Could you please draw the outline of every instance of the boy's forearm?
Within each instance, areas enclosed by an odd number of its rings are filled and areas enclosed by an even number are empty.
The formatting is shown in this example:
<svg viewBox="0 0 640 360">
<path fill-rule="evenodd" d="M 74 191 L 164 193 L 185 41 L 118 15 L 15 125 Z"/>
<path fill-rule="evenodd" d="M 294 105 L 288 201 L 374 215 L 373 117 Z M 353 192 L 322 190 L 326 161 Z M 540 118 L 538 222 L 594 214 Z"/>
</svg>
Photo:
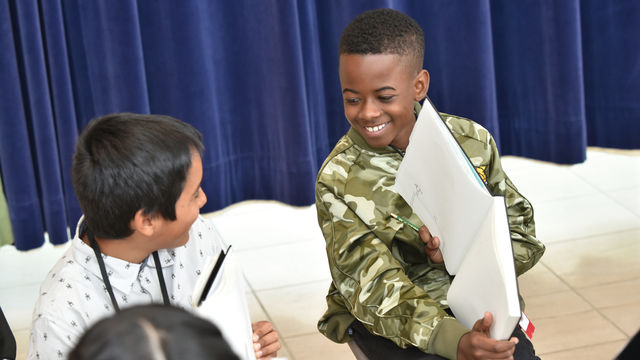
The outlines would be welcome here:
<svg viewBox="0 0 640 360">
<path fill-rule="evenodd" d="M 372 233 L 362 221 L 345 206 L 328 205 L 321 202 L 318 204 L 318 214 L 321 227 L 327 243 L 327 253 L 334 283 L 343 301 L 343 306 L 372 333 L 393 340 L 399 347 L 415 346 L 425 351 L 434 352 L 431 347 L 434 343 L 430 341 L 432 332 L 447 315 L 435 301 L 428 296 L 424 290 L 413 284 L 385 244 Z M 333 215 L 328 209 L 338 209 L 342 212 Z M 325 194 L 325 199 L 333 195 Z M 446 324 L 444 333 L 448 333 Z"/>
<path fill-rule="evenodd" d="M 458 345 L 462 337 L 471 330 L 463 326 L 454 318 L 448 318 L 443 319 L 433 331 L 429 344 L 428 349 L 421 349 L 421 350 L 441 356 L 447 359 L 457 359 Z"/>
</svg>

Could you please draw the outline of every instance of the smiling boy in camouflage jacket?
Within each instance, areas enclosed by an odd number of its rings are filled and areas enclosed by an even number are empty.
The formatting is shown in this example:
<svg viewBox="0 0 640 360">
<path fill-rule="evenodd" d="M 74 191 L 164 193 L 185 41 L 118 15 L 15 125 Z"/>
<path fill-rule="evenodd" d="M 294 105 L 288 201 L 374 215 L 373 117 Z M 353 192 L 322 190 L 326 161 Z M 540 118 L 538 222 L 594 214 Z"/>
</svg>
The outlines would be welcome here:
<svg viewBox="0 0 640 360">
<path fill-rule="evenodd" d="M 327 298 L 328 309 L 317 325 L 320 332 L 335 342 L 348 342 L 358 358 L 378 359 L 513 358 L 536 358 L 530 341 L 517 329 L 509 342 L 489 339 L 487 332 L 492 320 L 490 314 L 479 320 L 472 330 L 463 327 L 448 311 L 446 296 L 451 279 L 442 264 L 438 238 L 433 238 L 401 196 L 393 191 L 396 173 L 420 109 L 419 101 L 425 98 L 429 84 L 429 73 L 422 68 L 424 52 L 424 36 L 420 27 L 411 18 L 395 10 L 381 9 L 366 12 L 354 19 L 344 31 L 340 40 L 339 70 L 346 116 L 352 127 L 339 141 L 319 171 L 316 187 L 316 204 L 319 223 L 327 244 L 326 250 L 333 280 Z M 517 190 L 502 169 L 496 145 L 488 131 L 470 120 L 446 114 L 441 114 L 491 192 L 506 198 L 516 271 L 519 276 L 532 267 L 542 256 L 545 246 L 536 239 L 532 205 Z M 422 227 L 419 233 L 391 217 L 393 212 Z"/>
</svg>

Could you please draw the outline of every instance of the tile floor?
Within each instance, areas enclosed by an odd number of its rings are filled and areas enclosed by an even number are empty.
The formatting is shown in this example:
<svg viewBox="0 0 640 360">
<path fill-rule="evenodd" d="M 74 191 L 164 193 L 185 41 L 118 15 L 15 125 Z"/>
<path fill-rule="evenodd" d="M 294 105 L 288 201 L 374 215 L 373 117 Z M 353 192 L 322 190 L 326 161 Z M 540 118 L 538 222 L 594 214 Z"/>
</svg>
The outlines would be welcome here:
<svg viewBox="0 0 640 360">
<path fill-rule="evenodd" d="M 513 181 L 534 205 L 538 236 L 547 246 L 547 251 L 539 264 L 519 279 L 519 286 L 528 304 L 526 311 L 536 327 L 533 342 L 542 359 L 611 359 L 640 328 L 640 151 L 621 151 L 589 148 L 587 162 L 578 165 L 564 166 L 513 157 L 504 157 L 503 164 Z M 234 243 L 244 267 L 249 290 L 249 305 L 253 319 L 271 319 L 280 333 L 284 347 L 280 355 L 289 359 L 354 359 L 346 345 L 333 344 L 317 333 L 315 325 L 325 306 L 324 298 L 330 279 L 324 252 L 324 242 L 317 226 L 314 207 L 293 207 L 269 201 L 246 201 L 208 215 L 215 220 L 221 233 Z M 66 247 L 47 245 L 39 250 L 20 253 L 10 246 L 0 247 L 0 303 L 17 337 L 19 353 L 18 359 L 26 359 L 31 310 L 36 299 L 39 282 Z"/>
</svg>

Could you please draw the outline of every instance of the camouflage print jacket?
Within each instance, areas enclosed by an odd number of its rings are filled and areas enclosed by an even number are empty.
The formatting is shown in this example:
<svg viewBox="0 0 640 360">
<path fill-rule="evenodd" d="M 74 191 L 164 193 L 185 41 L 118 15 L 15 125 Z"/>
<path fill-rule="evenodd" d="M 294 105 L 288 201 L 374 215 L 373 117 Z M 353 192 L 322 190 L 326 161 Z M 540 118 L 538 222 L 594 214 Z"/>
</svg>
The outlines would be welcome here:
<svg viewBox="0 0 640 360">
<path fill-rule="evenodd" d="M 333 280 L 326 298 L 328 309 L 318 323 L 318 330 L 336 343 L 349 341 L 348 327 L 356 318 L 372 333 L 390 339 L 400 347 L 415 346 L 427 353 L 434 353 L 447 358 L 456 358 L 459 337 L 469 331 L 446 313 L 446 294 L 450 284 L 450 277 L 442 265 L 432 264 L 424 252 L 424 246 L 415 230 L 390 217 L 390 213 L 397 214 L 422 227 L 421 222 L 401 196 L 392 190 L 402 156 L 390 147 L 372 149 L 353 128 L 339 141 L 320 169 L 316 185 L 316 203 L 319 224 L 324 235 L 331 274 Z M 441 114 L 492 193 L 505 195 L 515 259 L 516 271 L 519 275 L 531 268 L 541 257 L 545 249 L 543 244 L 536 239 L 532 206 L 517 190 L 502 169 L 497 149 L 492 137 L 486 129 L 467 119 L 445 114 Z"/>
</svg>

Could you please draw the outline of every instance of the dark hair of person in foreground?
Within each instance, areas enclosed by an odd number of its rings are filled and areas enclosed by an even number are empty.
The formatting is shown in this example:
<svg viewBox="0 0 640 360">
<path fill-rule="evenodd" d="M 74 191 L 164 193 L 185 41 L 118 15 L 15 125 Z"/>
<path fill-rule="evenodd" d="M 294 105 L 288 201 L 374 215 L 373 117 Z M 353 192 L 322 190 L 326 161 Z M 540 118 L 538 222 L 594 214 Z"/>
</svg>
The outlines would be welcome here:
<svg viewBox="0 0 640 360">
<path fill-rule="evenodd" d="M 180 308 L 157 304 L 129 307 L 111 317 L 103 319 L 94 324 L 81 338 L 69 356 L 68 360 L 174 360 L 183 359 L 198 360 L 202 359 L 213 360 L 238 360 L 239 356 L 235 355 L 217 327 L 212 323 Z"/>
</svg>

